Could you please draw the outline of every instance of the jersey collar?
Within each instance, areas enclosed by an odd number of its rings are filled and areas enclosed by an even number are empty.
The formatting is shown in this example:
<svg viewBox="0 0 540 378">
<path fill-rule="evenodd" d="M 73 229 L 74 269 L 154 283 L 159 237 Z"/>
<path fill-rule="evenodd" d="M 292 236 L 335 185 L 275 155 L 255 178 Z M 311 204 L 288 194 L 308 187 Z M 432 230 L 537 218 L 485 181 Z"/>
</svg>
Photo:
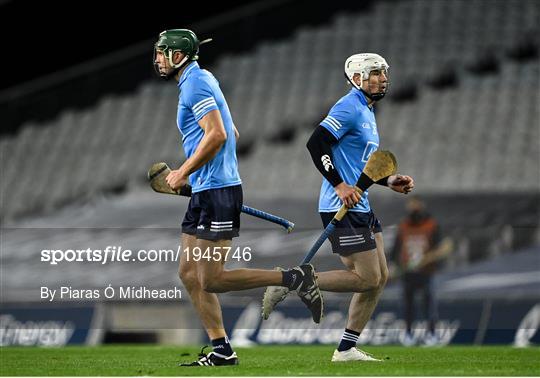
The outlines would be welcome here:
<svg viewBox="0 0 540 378">
<path fill-rule="evenodd" d="M 366 106 L 368 106 L 368 102 L 366 97 L 364 93 L 360 90 L 356 88 L 352 88 L 351 91 L 353 91 L 359 99 L 362 104 Z"/>
<path fill-rule="evenodd" d="M 365 105 L 371 112 L 374 112 L 374 107 L 372 103 L 371 107 L 369 104 L 368 106 L 368 101 L 365 94 L 360 90 L 355 88 L 352 88 L 351 91 L 354 91 L 355 94 L 358 98 L 361 104 Z"/>
<path fill-rule="evenodd" d="M 178 83 L 179 88 L 185 80 L 186 80 L 189 75 L 195 68 L 199 68 L 199 66 L 197 62 L 195 60 L 187 65 L 181 76 Z"/>
</svg>

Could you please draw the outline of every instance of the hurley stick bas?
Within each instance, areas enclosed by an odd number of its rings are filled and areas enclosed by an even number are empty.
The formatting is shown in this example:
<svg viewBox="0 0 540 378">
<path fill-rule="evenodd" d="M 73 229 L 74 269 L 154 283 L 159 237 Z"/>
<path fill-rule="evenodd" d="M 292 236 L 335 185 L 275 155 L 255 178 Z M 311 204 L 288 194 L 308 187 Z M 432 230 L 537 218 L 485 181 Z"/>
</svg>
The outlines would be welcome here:
<svg viewBox="0 0 540 378">
<path fill-rule="evenodd" d="M 177 190 L 173 190 L 168 184 L 165 179 L 171 171 L 168 165 L 163 162 L 159 162 L 152 165 L 148 172 L 148 179 L 153 190 L 159 193 L 191 197 L 192 191 L 191 186 L 187 185 Z M 246 214 L 283 226 L 289 234 L 295 226 L 293 222 L 278 216 L 250 207 L 243 205 L 241 211 Z"/>
</svg>

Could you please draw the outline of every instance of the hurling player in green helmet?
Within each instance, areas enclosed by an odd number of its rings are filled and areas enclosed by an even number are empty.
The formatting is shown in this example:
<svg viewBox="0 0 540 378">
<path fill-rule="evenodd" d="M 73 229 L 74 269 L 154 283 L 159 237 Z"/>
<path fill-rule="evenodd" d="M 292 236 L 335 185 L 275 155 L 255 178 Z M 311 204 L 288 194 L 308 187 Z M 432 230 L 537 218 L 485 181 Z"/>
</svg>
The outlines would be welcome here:
<svg viewBox="0 0 540 378">
<path fill-rule="evenodd" d="M 216 78 L 208 71 L 200 68 L 197 61 L 199 48 L 205 41 L 200 41 L 192 31 L 185 29 L 171 29 L 160 34 L 154 50 L 154 64 L 159 75 L 166 79 L 173 78 L 178 82 L 179 94 L 177 117 L 177 126 L 180 132 L 186 159 L 178 169 L 171 171 L 165 180 L 172 189 L 177 190 L 188 184 L 192 187 L 192 195 L 182 225 L 182 254 L 179 265 L 179 276 L 189 294 L 201 321 L 212 343 L 213 351 L 207 354 L 201 351 L 197 360 L 183 365 L 194 366 L 237 365 L 238 358 L 229 341 L 224 328 L 220 304 L 216 293 L 270 286 L 282 286 L 295 291 L 307 307 L 311 310 L 313 319 L 318 323 L 322 316 L 323 305 L 312 265 L 306 264 L 287 270 L 237 269 L 225 270 L 225 262 L 231 249 L 232 239 L 239 236 L 241 211 L 243 200 L 243 194 L 236 153 L 236 140 L 238 134 L 227 103 Z"/>
<path fill-rule="evenodd" d="M 169 79 L 175 75 L 184 67 L 192 61 L 198 60 L 199 45 L 210 42 L 213 39 L 208 39 L 200 41 L 194 32 L 188 29 L 170 29 L 160 33 L 158 41 L 154 44 L 154 66 L 159 75 L 165 79 Z M 169 67 L 158 67 L 156 60 L 158 52 L 162 53 L 165 59 L 167 60 Z M 181 52 L 184 56 L 181 61 L 175 63 L 173 59 L 173 53 L 176 51 Z"/>
</svg>

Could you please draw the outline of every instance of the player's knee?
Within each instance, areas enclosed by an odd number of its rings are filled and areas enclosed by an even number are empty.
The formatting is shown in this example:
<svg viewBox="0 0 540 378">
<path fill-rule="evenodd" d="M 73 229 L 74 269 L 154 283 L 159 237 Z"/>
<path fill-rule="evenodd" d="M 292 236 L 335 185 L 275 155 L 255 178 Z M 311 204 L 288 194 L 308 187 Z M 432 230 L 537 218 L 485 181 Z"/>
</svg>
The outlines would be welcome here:
<svg viewBox="0 0 540 378">
<path fill-rule="evenodd" d="M 380 290 L 384 289 L 385 286 L 388 280 L 389 275 L 389 271 L 387 267 L 386 266 L 381 270 L 381 274 L 379 284 L 379 288 Z"/>
<path fill-rule="evenodd" d="M 381 275 L 379 271 L 375 270 L 371 271 L 373 272 L 370 272 L 364 276 L 364 280 L 363 284 L 366 291 L 375 291 L 379 289 L 381 281 Z"/>
<path fill-rule="evenodd" d="M 181 267 L 178 272 L 180 280 L 181 280 L 185 287 L 189 290 L 199 285 L 198 278 L 196 274 L 192 269 Z"/>
</svg>

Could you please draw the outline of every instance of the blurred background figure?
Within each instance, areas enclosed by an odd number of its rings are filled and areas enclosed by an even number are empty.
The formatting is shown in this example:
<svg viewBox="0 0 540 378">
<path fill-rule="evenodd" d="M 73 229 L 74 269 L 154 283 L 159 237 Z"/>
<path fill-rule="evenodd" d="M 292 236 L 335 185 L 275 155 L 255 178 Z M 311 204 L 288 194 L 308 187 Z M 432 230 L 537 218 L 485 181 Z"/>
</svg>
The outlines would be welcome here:
<svg viewBox="0 0 540 378">
<path fill-rule="evenodd" d="M 433 276 L 440 266 L 442 261 L 452 251 L 452 241 L 448 238 L 442 240 L 439 226 L 437 220 L 427 212 L 425 203 L 419 197 L 411 197 L 407 204 L 407 216 L 399 223 L 398 231 L 392 252 L 392 260 L 394 264 L 393 275 L 402 279 L 403 288 L 404 314 L 406 329 L 402 343 L 407 346 L 413 345 L 419 341 L 412 331 L 412 327 L 415 316 L 415 302 L 416 294 L 420 294 L 422 301 L 422 310 L 427 322 L 428 328 L 423 341 L 425 345 L 432 346 L 438 344 L 435 328 L 437 317 L 437 311 L 436 298 L 433 286 Z"/>
</svg>

